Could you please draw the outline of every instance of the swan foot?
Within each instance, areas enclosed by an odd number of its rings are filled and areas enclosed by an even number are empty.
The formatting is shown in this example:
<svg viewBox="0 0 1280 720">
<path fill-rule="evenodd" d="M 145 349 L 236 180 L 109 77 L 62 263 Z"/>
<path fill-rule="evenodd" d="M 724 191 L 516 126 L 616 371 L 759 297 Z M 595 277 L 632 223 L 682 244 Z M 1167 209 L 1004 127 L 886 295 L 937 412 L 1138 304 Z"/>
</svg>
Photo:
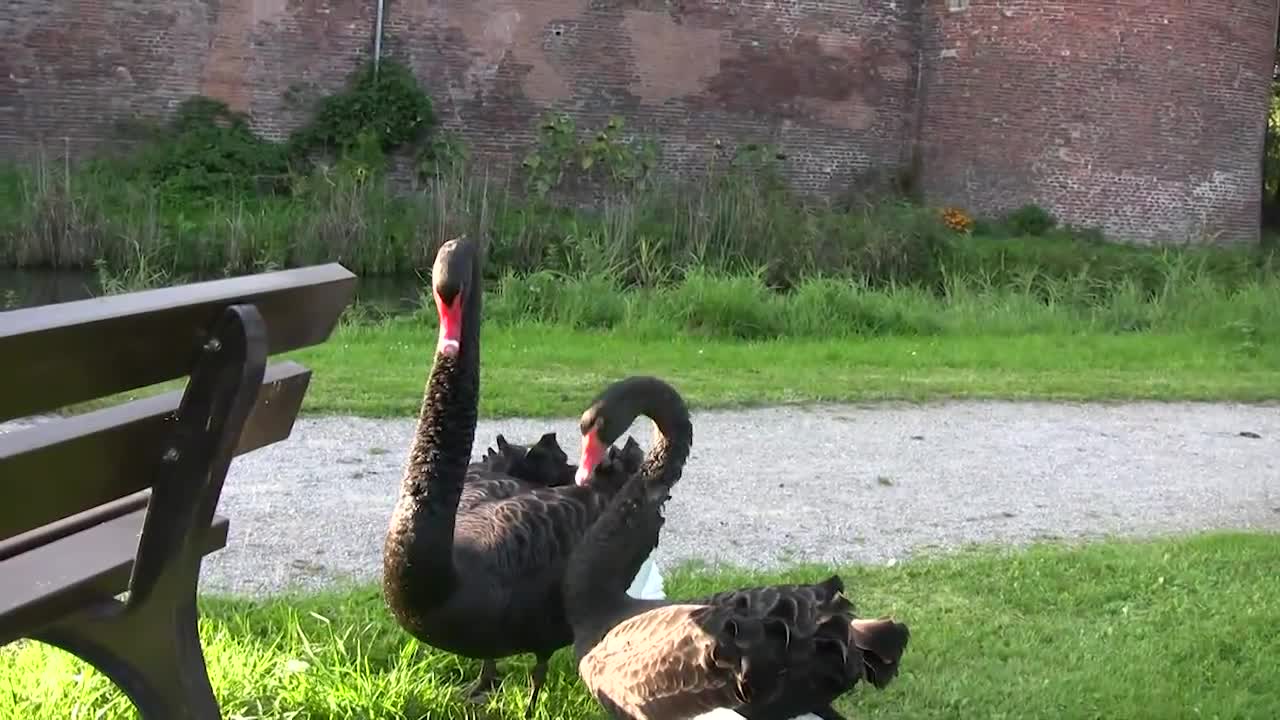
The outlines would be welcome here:
<svg viewBox="0 0 1280 720">
<path fill-rule="evenodd" d="M 496 661 L 492 659 L 484 659 L 482 663 L 481 673 L 475 682 L 466 689 L 466 696 L 468 701 L 474 703 L 485 703 L 498 684 Z"/>
<path fill-rule="evenodd" d="M 541 688 L 545 682 L 548 671 L 549 658 L 542 657 L 538 657 L 534 666 L 531 672 L 532 687 L 527 707 L 524 716 L 524 720 L 532 720 L 538 700 Z"/>
</svg>

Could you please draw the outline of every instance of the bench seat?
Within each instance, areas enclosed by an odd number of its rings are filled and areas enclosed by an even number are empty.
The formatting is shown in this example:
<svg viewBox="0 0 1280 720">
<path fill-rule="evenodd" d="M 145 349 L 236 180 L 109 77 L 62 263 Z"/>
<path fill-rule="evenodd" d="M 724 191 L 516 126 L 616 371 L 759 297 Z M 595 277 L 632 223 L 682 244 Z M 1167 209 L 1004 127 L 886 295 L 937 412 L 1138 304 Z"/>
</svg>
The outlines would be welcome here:
<svg viewBox="0 0 1280 720">
<path fill-rule="evenodd" d="M 10 642 L 38 627 L 40 619 L 75 612 L 95 601 L 113 597 L 127 591 L 146 511 L 142 509 L 104 522 L 0 562 L 0 646 Z M 227 542 L 229 523 L 227 518 L 217 515 L 203 540 L 202 554 L 207 555 L 223 548 Z"/>
</svg>

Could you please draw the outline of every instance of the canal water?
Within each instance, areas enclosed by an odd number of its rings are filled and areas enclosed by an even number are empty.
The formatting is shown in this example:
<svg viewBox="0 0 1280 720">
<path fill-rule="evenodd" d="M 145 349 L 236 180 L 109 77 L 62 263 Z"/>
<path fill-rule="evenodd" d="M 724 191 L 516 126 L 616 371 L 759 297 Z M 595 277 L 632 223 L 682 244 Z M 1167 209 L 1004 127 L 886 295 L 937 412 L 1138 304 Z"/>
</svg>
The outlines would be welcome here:
<svg viewBox="0 0 1280 720">
<path fill-rule="evenodd" d="M 91 271 L 33 270 L 20 270 L 0 268 L 0 311 L 80 300 L 102 295 L 97 275 Z M 356 301 L 362 304 L 371 305 L 386 313 L 396 314 L 409 312 L 419 307 L 423 281 L 414 275 L 360 277 L 357 282 Z M 185 278 L 177 282 L 186 283 L 208 278 Z"/>
</svg>

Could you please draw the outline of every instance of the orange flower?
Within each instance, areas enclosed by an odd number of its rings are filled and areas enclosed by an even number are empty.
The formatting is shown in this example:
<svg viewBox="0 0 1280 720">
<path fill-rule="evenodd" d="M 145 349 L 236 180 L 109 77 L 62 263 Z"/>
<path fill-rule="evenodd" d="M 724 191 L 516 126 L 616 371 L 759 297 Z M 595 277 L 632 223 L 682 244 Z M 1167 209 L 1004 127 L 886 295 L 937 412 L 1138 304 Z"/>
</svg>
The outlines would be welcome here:
<svg viewBox="0 0 1280 720">
<path fill-rule="evenodd" d="M 941 215 L 944 223 L 947 227 L 956 232 L 968 232 L 973 227 L 974 221 L 965 211 L 959 208 L 951 207 L 941 209 Z"/>
</svg>

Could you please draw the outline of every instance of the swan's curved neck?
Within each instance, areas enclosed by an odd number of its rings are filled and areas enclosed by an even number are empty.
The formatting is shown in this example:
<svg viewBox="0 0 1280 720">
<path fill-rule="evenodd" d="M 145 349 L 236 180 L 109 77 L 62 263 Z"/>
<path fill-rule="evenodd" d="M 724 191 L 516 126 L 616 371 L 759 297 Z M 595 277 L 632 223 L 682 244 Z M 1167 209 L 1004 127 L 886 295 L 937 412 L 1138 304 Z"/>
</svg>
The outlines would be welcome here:
<svg viewBox="0 0 1280 720">
<path fill-rule="evenodd" d="M 636 378 L 634 387 L 623 390 L 637 399 L 629 411 L 632 417 L 645 416 L 652 420 L 656 430 L 654 442 L 640 470 L 641 474 L 649 485 L 658 484 L 669 488 L 679 480 L 691 449 L 693 431 L 689 411 L 682 398 L 668 385 L 651 378 Z"/>
<path fill-rule="evenodd" d="M 687 414 L 666 423 L 656 423 L 658 427 L 652 448 L 648 452 L 639 472 L 645 479 L 648 484 L 658 484 L 669 488 L 677 482 L 682 475 L 683 469 L 691 450 L 692 426 Z"/>
<path fill-rule="evenodd" d="M 384 548 L 384 577 L 388 579 L 390 595 L 413 596 L 413 603 L 418 605 L 430 599 L 416 596 L 426 593 L 445 593 L 451 588 L 453 576 L 452 547 L 456 513 L 475 439 L 479 390 L 481 294 L 479 273 L 474 271 L 462 315 L 463 326 L 456 355 L 437 354 L 428 379 L 398 499 Z M 397 590 L 395 578 L 407 580 Z M 406 577 L 412 565 L 412 580 Z"/>
<path fill-rule="evenodd" d="M 449 494 L 446 490 L 455 489 L 460 492 L 474 443 L 479 395 L 480 330 L 482 297 L 477 273 L 473 273 L 473 283 L 464 302 L 459 347 L 455 355 L 450 356 L 438 353 L 426 386 L 402 487 L 402 496 L 415 497 L 425 495 L 429 501 Z"/>
<path fill-rule="evenodd" d="M 639 568 L 656 547 L 664 520 L 660 512 L 671 488 L 680 478 L 691 448 L 693 433 L 691 419 L 686 405 L 672 387 L 652 378 L 636 378 L 622 382 L 602 401 L 621 417 L 644 415 L 652 419 L 658 431 L 654 444 L 637 474 L 628 480 L 587 533 L 570 559 L 565 578 L 565 604 L 567 615 L 574 628 L 576 651 L 582 652 L 595 644 L 603 634 L 627 617 L 654 605 L 654 601 L 639 601 L 625 594 Z"/>
<path fill-rule="evenodd" d="M 589 530 L 571 555 L 564 579 L 564 599 L 566 616 L 573 630 L 576 656 L 580 658 L 617 624 L 637 613 L 665 603 L 657 600 L 639 600 L 628 596 L 627 591 L 638 569 L 655 548 L 663 522 L 660 510 L 666 496 L 665 490 L 646 485 L 644 475 L 638 474 L 630 478 Z"/>
</svg>

